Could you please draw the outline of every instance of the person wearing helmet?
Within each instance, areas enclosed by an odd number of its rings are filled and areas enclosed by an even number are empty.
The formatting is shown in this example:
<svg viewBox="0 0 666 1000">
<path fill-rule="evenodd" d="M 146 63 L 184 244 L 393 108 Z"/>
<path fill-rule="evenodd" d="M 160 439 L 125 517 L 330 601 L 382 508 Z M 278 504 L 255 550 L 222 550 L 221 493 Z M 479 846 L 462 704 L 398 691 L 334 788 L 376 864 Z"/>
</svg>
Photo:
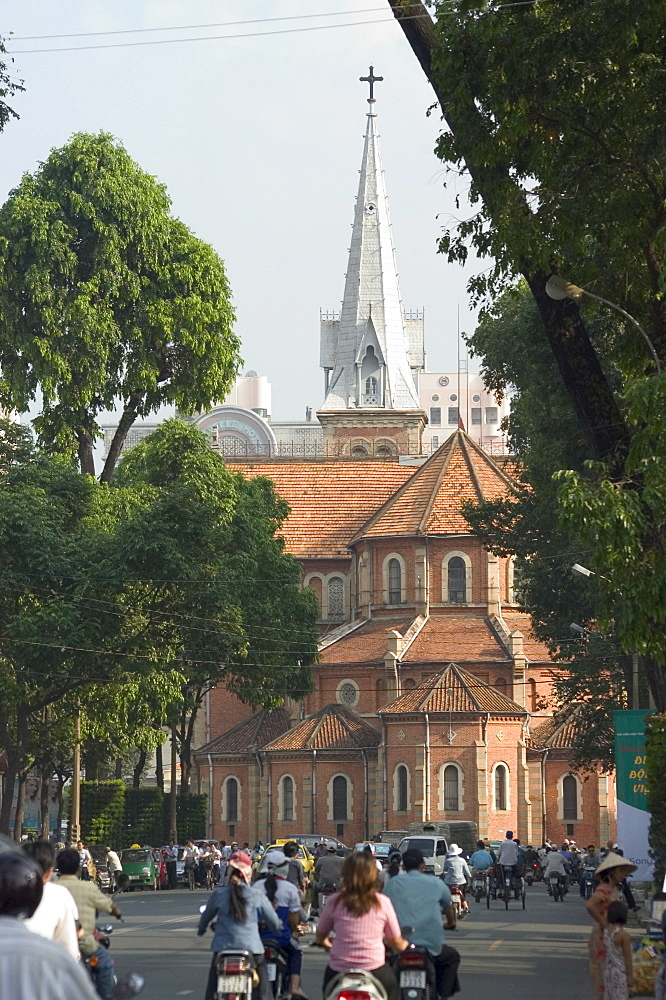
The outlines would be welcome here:
<svg viewBox="0 0 666 1000">
<path fill-rule="evenodd" d="M 255 882 L 255 888 L 264 893 L 276 911 L 282 923 L 282 930 L 277 933 L 269 930 L 261 930 L 261 938 L 274 939 L 287 954 L 287 973 L 289 977 L 289 990 L 292 1000 L 307 1000 L 301 988 L 300 981 L 302 966 L 302 952 L 296 941 L 298 934 L 298 928 L 302 918 L 307 919 L 307 915 L 302 911 L 300 895 L 296 887 L 289 879 L 290 858 L 282 851 L 276 850 L 270 853 L 268 865 L 268 873 Z"/>
<path fill-rule="evenodd" d="M 97 1000 L 92 985 L 82 967 L 59 945 L 29 930 L 25 925 L 25 920 L 33 916 L 43 896 L 43 882 L 41 872 L 33 861 L 20 851 L 6 850 L 0 853 L 0 1000 L 69 1000 Z"/>
<path fill-rule="evenodd" d="M 197 934 L 202 937 L 211 921 L 216 921 L 211 949 L 214 953 L 207 982 L 205 1000 L 215 1000 L 217 985 L 217 952 L 238 949 L 250 952 L 253 956 L 259 979 L 259 1000 L 273 1000 L 258 924 L 259 920 L 275 932 L 281 930 L 282 924 L 275 910 L 264 893 L 251 886 L 252 874 L 252 860 L 245 852 L 235 851 L 229 858 L 227 873 L 227 883 L 216 888 L 209 897 L 207 905 L 200 918 Z"/>
</svg>

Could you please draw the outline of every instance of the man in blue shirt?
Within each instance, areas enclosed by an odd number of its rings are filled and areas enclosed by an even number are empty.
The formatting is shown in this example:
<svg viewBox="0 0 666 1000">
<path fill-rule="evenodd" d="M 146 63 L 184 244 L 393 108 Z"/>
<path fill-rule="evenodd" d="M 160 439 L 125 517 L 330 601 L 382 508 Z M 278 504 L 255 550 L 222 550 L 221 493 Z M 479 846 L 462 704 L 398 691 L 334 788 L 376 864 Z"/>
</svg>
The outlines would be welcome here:
<svg viewBox="0 0 666 1000">
<path fill-rule="evenodd" d="M 424 873 L 425 864 L 423 855 L 418 849 L 409 849 L 403 856 L 404 872 L 388 880 L 383 891 L 391 899 L 401 927 L 411 927 L 415 930 L 407 935 L 411 943 L 426 949 L 432 957 L 435 965 L 437 994 L 444 1000 L 460 990 L 458 975 L 460 956 L 458 952 L 444 943 L 444 929 L 442 923 L 442 914 L 446 913 L 449 926 L 453 923 L 451 908 L 451 893 L 442 879 Z"/>
<path fill-rule="evenodd" d="M 469 864 L 473 872 L 478 871 L 485 872 L 494 864 L 492 855 L 487 851 L 483 840 L 477 841 L 477 849 L 472 855 L 469 860 Z"/>
</svg>

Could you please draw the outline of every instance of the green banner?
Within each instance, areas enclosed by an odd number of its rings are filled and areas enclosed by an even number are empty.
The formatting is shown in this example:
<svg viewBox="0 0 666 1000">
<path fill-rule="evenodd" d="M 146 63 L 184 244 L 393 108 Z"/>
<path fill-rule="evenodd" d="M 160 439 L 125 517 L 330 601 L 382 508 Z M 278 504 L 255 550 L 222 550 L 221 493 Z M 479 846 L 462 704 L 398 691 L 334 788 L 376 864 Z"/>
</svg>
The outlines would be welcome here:
<svg viewBox="0 0 666 1000">
<path fill-rule="evenodd" d="M 647 808 L 645 717 L 650 713 L 640 710 L 626 710 L 613 712 L 614 725 L 617 801 L 617 837 L 619 845 L 628 859 L 638 867 L 634 877 L 638 880 L 650 881 L 653 873 L 653 863 L 650 856 L 648 835 L 650 818 Z"/>
<path fill-rule="evenodd" d="M 641 710 L 625 710 L 613 712 L 614 729 L 617 796 L 623 803 L 647 812 L 647 794 L 645 756 L 645 719 L 648 712 Z"/>
</svg>

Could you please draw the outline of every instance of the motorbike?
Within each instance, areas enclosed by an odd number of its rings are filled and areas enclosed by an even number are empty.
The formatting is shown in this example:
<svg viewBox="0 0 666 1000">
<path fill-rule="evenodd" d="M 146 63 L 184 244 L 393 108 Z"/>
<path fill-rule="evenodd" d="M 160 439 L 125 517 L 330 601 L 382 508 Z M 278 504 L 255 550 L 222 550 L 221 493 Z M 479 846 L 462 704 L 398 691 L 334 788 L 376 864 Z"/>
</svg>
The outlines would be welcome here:
<svg viewBox="0 0 666 1000">
<path fill-rule="evenodd" d="M 528 886 L 532 886 L 533 882 L 540 880 L 542 877 L 541 865 L 537 862 L 526 865 L 525 880 Z"/>
<path fill-rule="evenodd" d="M 268 978 L 272 989 L 273 997 L 277 1000 L 288 992 L 287 972 L 288 964 L 288 960 L 287 955 L 277 942 L 271 939 L 264 939 L 264 954 L 266 961 Z"/>
<path fill-rule="evenodd" d="M 586 867 L 583 869 L 584 889 L 584 894 L 586 899 L 589 899 L 593 894 L 595 887 L 594 877 L 595 867 Z"/>
<path fill-rule="evenodd" d="M 362 970 L 351 970 L 341 973 L 332 979 L 328 984 L 325 995 L 324 1000 L 387 1000 L 387 994 L 382 984 L 369 972 Z"/>
<path fill-rule="evenodd" d="M 253 955 L 248 951 L 234 950 L 220 951 L 217 955 L 217 1000 L 251 1000 L 253 988 L 258 979 L 255 967 Z"/>
<path fill-rule="evenodd" d="M 436 994 L 436 975 L 435 966 L 432 958 L 425 948 L 411 944 L 409 948 L 395 956 L 391 962 L 400 987 L 401 995 L 401 1000 L 435 1000 Z M 415 929 L 404 926 L 401 930 L 402 935 L 409 940 L 410 935 Z"/>
<path fill-rule="evenodd" d="M 564 877 L 556 873 L 547 876 L 548 888 L 548 893 L 553 897 L 554 901 L 563 901 L 565 892 L 565 886 Z"/>
<path fill-rule="evenodd" d="M 452 905 L 454 910 L 455 922 L 467 916 L 468 909 L 465 905 L 465 885 L 449 885 L 448 887 L 451 893 Z"/>
<path fill-rule="evenodd" d="M 317 894 L 316 896 L 318 912 L 320 916 L 328 897 L 336 893 L 337 889 L 334 883 L 326 881 L 317 884 Z"/>
<path fill-rule="evenodd" d="M 145 982 L 145 978 L 136 973 L 132 973 L 120 980 L 114 976 L 115 982 L 112 994 L 114 1000 L 128 1000 L 142 992 Z M 96 926 L 94 936 L 100 946 L 110 949 L 110 937 L 113 931 L 113 927 L 110 923 Z M 97 970 L 98 960 L 95 955 L 85 957 L 85 963 L 97 993 Z"/>
<path fill-rule="evenodd" d="M 486 896 L 488 889 L 488 876 L 486 872 L 478 871 L 474 873 L 472 885 L 472 889 L 476 903 L 479 903 L 482 898 Z"/>
</svg>

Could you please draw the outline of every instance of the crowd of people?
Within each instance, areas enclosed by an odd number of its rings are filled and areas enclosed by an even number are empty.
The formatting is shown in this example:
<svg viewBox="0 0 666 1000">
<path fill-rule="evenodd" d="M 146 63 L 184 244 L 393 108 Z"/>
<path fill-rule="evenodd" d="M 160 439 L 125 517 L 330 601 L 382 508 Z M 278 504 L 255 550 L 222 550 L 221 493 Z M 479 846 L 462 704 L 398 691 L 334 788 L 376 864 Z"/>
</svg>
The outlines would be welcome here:
<svg viewBox="0 0 666 1000">
<path fill-rule="evenodd" d="M 326 897 L 316 928 L 315 943 L 330 952 L 322 984 L 324 992 L 335 977 L 352 968 L 370 972 L 384 987 L 388 1000 L 399 1000 L 400 992 L 391 957 L 413 946 L 425 951 L 433 963 L 437 998 L 445 1000 L 459 991 L 460 954 L 446 942 L 446 931 L 456 928 L 452 892 L 495 866 L 511 866 L 521 873 L 532 857 L 509 832 L 496 852 L 481 840 L 468 858 L 456 844 L 449 844 L 443 879 L 425 873 L 425 858 L 417 849 L 391 853 L 388 866 L 379 874 L 371 845 L 341 858 L 332 842 L 318 853 L 313 884 L 331 883 L 335 891 Z M 90 1000 L 95 996 L 89 978 L 81 972 L 81 957 L 94 965 L 98 996 L 110 1000 L 114 984 L 113 963 L 108 950 L 94 937 L 98 912 L 122 917 L 113 896 L 102 893 L 90 876 L 91 854 L 82 842 L 56 852 L 48 841 L 24 842 L 21 851 L 0 851 L 0 1000 Z M 273 1000 L 264 955 L 265 939 L 275 940 L 286 956 L 288 991 L 293 1000 L 308 1000 L 301 986 L 302 952 L 298 937 L 309 916 L 304 907 L 306 881 L 295 841 L 265 852 L 261 843 L 244 851 L 233 845 L 189 841 L 185 849 L 197 863 L 213 858 L 218 880 L 197 925 L 201 936 L 214 921 L 213 954 L 205 996 L 213 1000 L 217 986 L 216 957 L 220 951 L 237 948 L 253 953 L 260 1000 Z M 633 984 L 631 939 L 627 931 L 627 878 L 636 869 L 612 842 L 599 852 L 591 845 L 579 853 L 570 842 L 560 847 L 548 842 L 532 852 L 546 872 L 558 870 L 579 855 L 581 866 L 594 864 L 595 888 L 585 905 L 594 925 L 588 942 L 594 996 L 606 1000 L 627 1000 Z M 35 986 L 44 958 L 49 962 L 49 986 L 46 992 Z M 115 851 L 105 848 L 107 863 L 117 878 L 123 867 Z M 656 984 L 656 997 L 666 1000 L 666 968 Z M 46 951 L 36 945 L 36 937 L 47 940 Z M 26 972 L 26 967 L 37 953 L 41 959 Z M 58 962 L 50 961 L 56 949 Z"/>
</svg>

